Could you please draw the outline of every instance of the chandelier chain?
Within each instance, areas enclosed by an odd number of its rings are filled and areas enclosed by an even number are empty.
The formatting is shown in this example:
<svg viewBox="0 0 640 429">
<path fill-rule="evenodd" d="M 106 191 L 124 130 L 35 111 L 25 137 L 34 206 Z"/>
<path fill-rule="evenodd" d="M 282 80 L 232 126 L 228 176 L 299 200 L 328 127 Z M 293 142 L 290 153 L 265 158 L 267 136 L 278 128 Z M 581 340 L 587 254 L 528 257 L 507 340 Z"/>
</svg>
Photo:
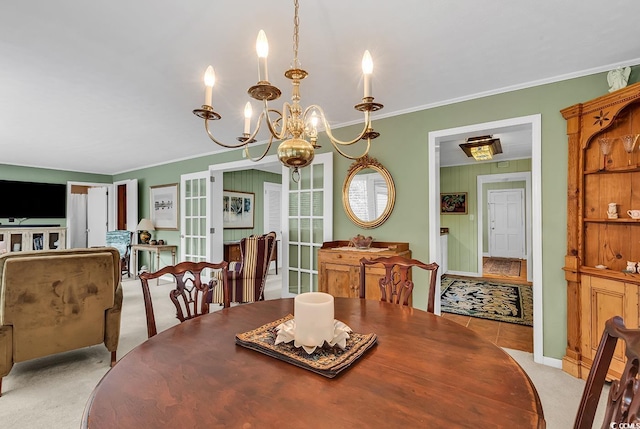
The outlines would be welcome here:
<svg viewBox="0 0 640 429">
<path fill-rule="evenodd" d="M 299 17 L 298 13 L 299 5 L 299 0 L 294 0 L 294 25 L 293 42 L 293 46 L 294 60 L 293 58 L 292 68 L 296 69 L 300 68 L 300 63 L 298 59 L 299 32 Z"/>
</svg>

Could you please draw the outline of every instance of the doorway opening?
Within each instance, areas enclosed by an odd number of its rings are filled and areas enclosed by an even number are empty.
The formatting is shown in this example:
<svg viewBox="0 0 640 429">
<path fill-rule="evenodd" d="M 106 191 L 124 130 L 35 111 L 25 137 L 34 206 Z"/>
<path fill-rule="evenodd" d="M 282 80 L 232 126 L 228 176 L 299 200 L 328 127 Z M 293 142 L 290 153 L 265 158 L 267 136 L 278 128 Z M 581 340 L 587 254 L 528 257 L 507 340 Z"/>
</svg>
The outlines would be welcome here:
<svg viewBox="0 0 640 429">
<path fill-rule="evenodd" d="M 429 246 L 431 257 L 439 262 L 442 261 L 440 237 L 440 161 L 441 143 L 445 144 L 458 137 L 471 134 L 492 134 L 515 127 L 526 130 L 531 142 L 531 227 L 532 234 L 531 247 L 531 255 L 526 268 L 532 273 L 533 315 L 533 349 L 534 361 L 538 363 L 544 363 L 543 348 L 542 293 L 542 263 L 541 184 L 541 115 L 534 115 L 466 126 L 430 132 L 428 137 L 429 141 L 429 194 L 432 202 L 429 206 Z M 441 279 L 438 279 L 436 290 L 436 313 L 440 314 L 441 310 L 440 296 L 441 290 Z M 476 276 L 481 276 L 482 258 L 482 253 L 479 251 Z"/>
<path fill-rule="evenodd" d="M 238 190 L 230 189 L 228 184 L 224 183 L 224 173 L 238 172 L 254 169 L 281 175 L 284 182 L 288 178 L 283 172 L 283 166 L 275 155 L 270 155 L 257 162 L 248 159 L 213 165 L 209 165 L 209 174 L 212 178 L 211 187 L 211 250 L 212 260 L 224 260 L 225 250 L 225 242 L 224 225 L 221 206 L 215 201 L 222 201 L 223 190 Z M 265 297 L 279 297 L 283 286 L 282 270 L 278 266 L 278 274 L 275 273 L 275 265 L 268 274 L 265 286 Z M 277 251 L 278 263 L 284 265 L 282 255 L 284 251 L 283 247 L 287 245 L 283 237 L 281 226 L 277 231 L 278 247 Z M 264 233 L 268 232 L 278 223 L 265 212 L 263 204 L 263 225 Z M 274 195 L 275 188 L 282 189 L 282 184 L 275 184 L 271 182 L 263 182 L 262 191 L 271 190 L 270 196 Z M 276 207 L 277 215 L 281 216 L 282 210 L 282 192 L 278 197 L 280 206 Z M 268 200 L 273 204 L 278 204 L 273 198 Z M 267 201 L 263 194 L 263 203 Z M 267 202 L 267 209 L 270 209 Z"/>
</svg>

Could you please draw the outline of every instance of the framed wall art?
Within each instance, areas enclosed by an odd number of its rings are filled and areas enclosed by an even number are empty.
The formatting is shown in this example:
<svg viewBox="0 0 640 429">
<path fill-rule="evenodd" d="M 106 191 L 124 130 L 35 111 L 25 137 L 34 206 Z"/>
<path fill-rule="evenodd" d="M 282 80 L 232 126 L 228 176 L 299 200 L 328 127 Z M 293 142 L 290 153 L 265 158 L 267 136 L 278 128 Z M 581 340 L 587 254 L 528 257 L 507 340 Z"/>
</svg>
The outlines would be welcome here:
<svg viewBox="0 0 640 429">
<path fill-rule="evenodd" d="M 467 192 L 461 192 L 459 193 L 441 193 L 441 214 L 467 214 Z"/>
<path fill-rule="evenodd" d="M 223 227 L 230 229 L 246 228 L 250 229 L 254 227 L 254 216 L 255 212 L 254 207 L 254 193 L 230 191 L 223 191 Z"/>
<path fill-rule="evenodd" d="M 160 185 L 150 187 L 150 205 L 151 219 L 156 230 L 179 230 L 179 214 L 178 209 L 179 205 L 178 194 L 178 183 L 174 184 Z"/>
</svg>

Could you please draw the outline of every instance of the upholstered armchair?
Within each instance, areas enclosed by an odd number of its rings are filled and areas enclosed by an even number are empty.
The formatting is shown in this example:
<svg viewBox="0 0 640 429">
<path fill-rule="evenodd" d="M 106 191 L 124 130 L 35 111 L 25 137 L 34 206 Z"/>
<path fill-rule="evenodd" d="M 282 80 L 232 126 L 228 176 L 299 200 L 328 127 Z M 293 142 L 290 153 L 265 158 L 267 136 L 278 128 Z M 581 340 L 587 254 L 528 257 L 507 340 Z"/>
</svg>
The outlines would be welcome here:
<svg viewBox="0 0 640 429">
<path fill-rule="evenodd" d="M 276 232 L 269 232 L 271 233 L 257 236 L 252 236 L 240 240 L 241 262 L 230 262 L 228 270 L 228 282 L 231 293 L 231 302 L 252 302 L 264 299 L 264 287 L 268 270 L 276 240 Z M 223 298 L 220 287 L 213 291 L 212 303 L 223 303 Z"/>
<path fill-rule="evenodd" d="M 131 277 L 130 264 L 130 252 L 132 241 L 133 232 L 124 230 L 117 230 L 113 231 L 108 231 L 106 235 L 106 245 L 117 249 L 120 255 L 120 267 L 122 275 L 126 273 L 129 278 Z"/>
<path fill-rule="evenodd" d="M 120 256 L 115 248 L 99 247 L 100 248 L 11 252 L 0 255 L 0 394 L 2 378 L 9 373 L 14 363 L 103 343 L 111 353 L 111 366 L 115 364 L 117 347 L 119 340 L 122 299 Z"/>
</svg>

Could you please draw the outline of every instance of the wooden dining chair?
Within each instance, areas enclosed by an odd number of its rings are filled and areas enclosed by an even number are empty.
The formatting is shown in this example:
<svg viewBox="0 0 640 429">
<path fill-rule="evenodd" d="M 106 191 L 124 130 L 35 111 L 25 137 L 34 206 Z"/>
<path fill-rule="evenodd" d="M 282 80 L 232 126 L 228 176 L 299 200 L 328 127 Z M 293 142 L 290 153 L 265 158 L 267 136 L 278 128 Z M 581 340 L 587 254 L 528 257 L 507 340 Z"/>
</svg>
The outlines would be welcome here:
<svg viewBox="0 0 640 429">
<path fill-rule="evenodd" d="M 381 301 L 385 301 L 398 304 L 409 305 L 409 299 L 412 293 L 414 285 L 412 280 L 409 279 L 409 270 L 413 267 L 418 267 L 431 272 L 430 276 L 429 293 L 427 311 L 432 313 L 434 312 L 435 292 L 435 288 L 437 277 L 438 264 L 434 263 L 426 264 L 418 260 L 406 258 L 399 256 L 392 256 L 390 257 L 381 257 L 370 259 L 364 258 L 360 259 L 360 279 L 359 284 L 360 298 L 365 298 L 365 283 L 366 275 L 365 270 L 366 266 L 378 264 L 383 265 L 385 269 L 385 276 L 379 280 L 379 285 L 381 292 Z"/>
<path fill-rule="evenodd" d="M 169 296 L 176 308 L 176 317 L 182 322 L 209 313 L 209 303 L 207 298 L 215 288 L 223 287 L 223 306 L 226 308 L 230 307 L 230 293 L 227 279 L 228 263 L 223 261 L 219 263 L 201 262 L 182 262 L 174 266 L 167 266 L 153 273 L 144 272 L 140 274 L 147 321 L 147 329 L 149 338 L 157 334 L 157 329 L 149 285 L 149 281 L 167 274 L 171 275 L 175 278 L 176 287 L 170 291 Z M 206 269 L 211 269 L 209 283 L 202 283 L 201 272 Z"/>
<path fill-rule="evenodd" d="M 625 344 L 626 365 L 619 381 L 615 380 L 611 383 L 602 428 L 622 427 L 611 423 L 634 423 L 639 426 L 631 425 L 624 427 L 640 427 L 640 382 L 638 375 L 640 364 L 640 329 L 627 329 L 621 317 L 616 316 L 606 321 L 604 331 L 586 382 L 573 429 L 584 429 L 592 427 L 600 396 L 618 340 L 622 339 Z"/>
</svg>

